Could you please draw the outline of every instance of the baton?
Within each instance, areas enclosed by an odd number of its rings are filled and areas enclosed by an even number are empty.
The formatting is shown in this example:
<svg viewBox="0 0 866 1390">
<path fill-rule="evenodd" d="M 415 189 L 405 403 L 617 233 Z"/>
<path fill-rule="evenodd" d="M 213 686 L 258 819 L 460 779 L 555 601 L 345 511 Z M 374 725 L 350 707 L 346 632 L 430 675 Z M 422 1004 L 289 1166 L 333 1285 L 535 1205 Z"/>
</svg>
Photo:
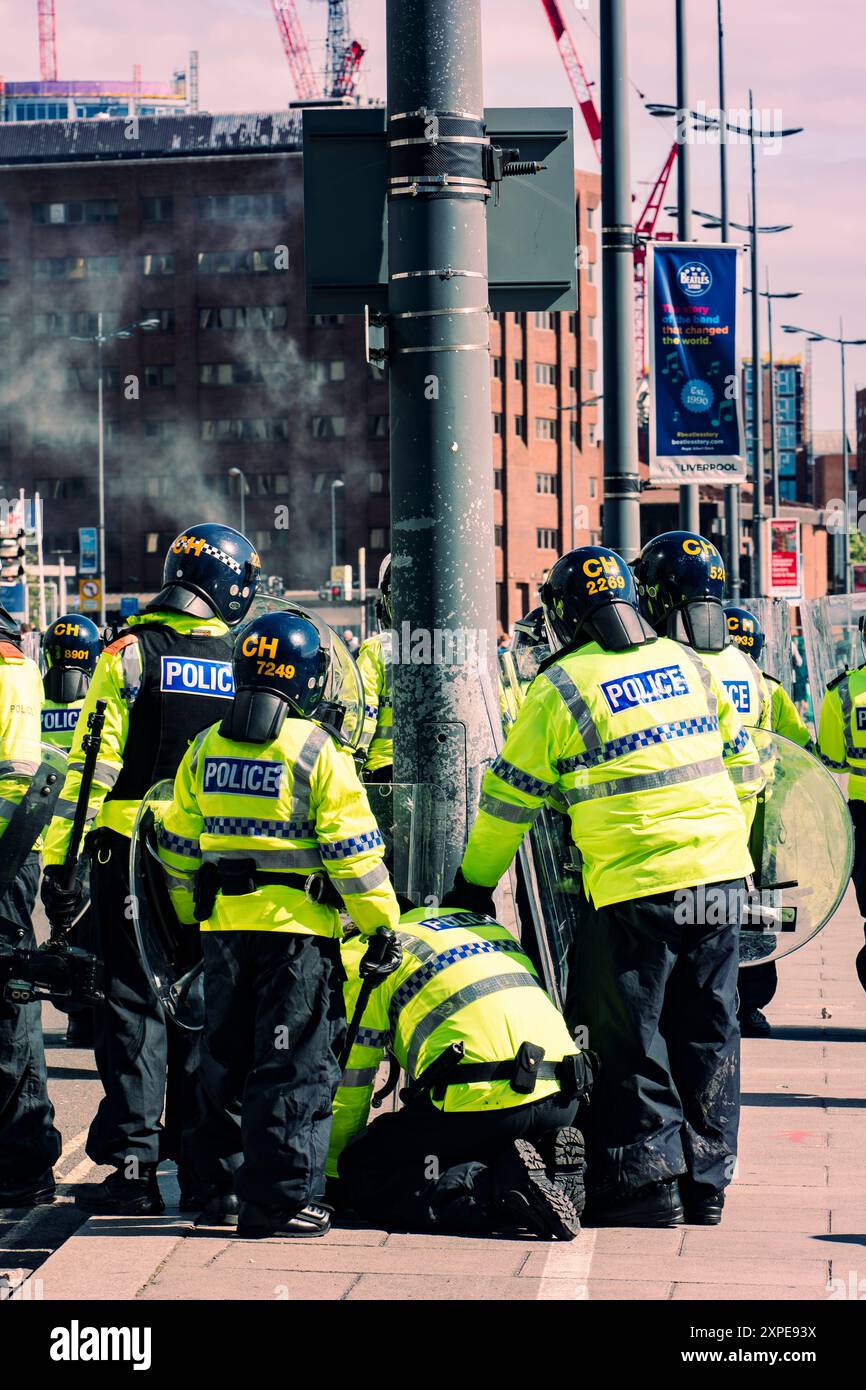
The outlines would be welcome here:
<svg viewBox="0 0 866 1390">
<path fill-rule="evenodd" d="M 341 1072 L 345 1071 L 349 1058 L 360 1028 L 363 1015 L 373 990 L 379 982 L 375 975 L 369 975 L 363 979 L 353 1014 L 349 1024 L 343 1048 L 340 1055 L 339 1062 Z"/>
<path fill-rule="evenodd" d="M 92 785 L 101 742 L 107 704 L 106 700 L 97 700 L 94 711 L 88 716 L 88 733 L 84 735 L 81 745 L 85 755 L 82 769 L 80 786 L 74 814 L 71 836 L 63 865 L 62 888 L 69 889 L 73 886 L 86 822 Z"/>
</svg>

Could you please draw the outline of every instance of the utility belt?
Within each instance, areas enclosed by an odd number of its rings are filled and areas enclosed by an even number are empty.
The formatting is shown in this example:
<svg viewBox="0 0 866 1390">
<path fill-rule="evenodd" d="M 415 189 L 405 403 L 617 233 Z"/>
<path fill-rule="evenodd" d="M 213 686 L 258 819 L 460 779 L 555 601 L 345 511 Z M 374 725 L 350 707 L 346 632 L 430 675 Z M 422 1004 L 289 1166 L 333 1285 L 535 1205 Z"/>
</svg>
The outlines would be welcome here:
<svg viewBox="0 0 866 1390">
<path fill-rule="evenodd" d="M 239 859 L 221 859 L 203 864 L 197 874 L 194 895 L 194 914 L 197 921 L 204 921 L 213 914 L 218 893 L 231 897 L 250 895 L 265 886 L 279 886 L 304 893 L 309 902 L 341 910 L 344 903 L 326 871 L 319 871 L 308 874 L 295 871 L 276 872 L 259 869 L 256 860 L 251 857 Z"/>
<path fill-rule="evenodd" d="M 561 1094 L 567 1099 L 575 1097 L 588 1098 L 591 1091 L 597 1059 L 593 1053 L 585 1052 L 567 1056 L 558 1061 L 545 1061 L 545 1049 L 528 1041 L 521 1044 L 515 1057 L 504 1061 L 473 1063 L 464 1062 L 465 1044 L 461 1041 L 453 1044 L 437 1057 L 417 1078 L 401 1091 L 400 1098 L 405 1106 L 419 1100 L 428 1094 L 432 1100 L 442 1101 L 449 1085 L 483 1082 L 507 1081 L 517 1094 L 531 1095 L 539 1081 L 554 1080 L 559 1082 Z"/>
</svg>

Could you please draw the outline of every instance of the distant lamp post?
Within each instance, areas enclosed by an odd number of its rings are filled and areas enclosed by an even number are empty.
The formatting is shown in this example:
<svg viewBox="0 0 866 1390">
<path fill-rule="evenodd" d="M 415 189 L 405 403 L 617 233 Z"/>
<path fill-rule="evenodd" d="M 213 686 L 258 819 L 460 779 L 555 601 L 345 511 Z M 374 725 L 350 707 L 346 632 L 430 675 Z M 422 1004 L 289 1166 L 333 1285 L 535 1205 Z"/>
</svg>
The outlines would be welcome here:
<svg viewBox="0 0 866 1390">
<path fill-rule="evenodd" d="M 248 486 L 245 473 L 239 467 L 235 466 L 228 470 L 229 476 L 236 476 L 239 480 L 239 500 L 240 530 L 241 534 L 245 535 L 245 500 L 248 489 Z"/>
<path fill-rule="evenodd" d="M 97 350 L 98 447 L 98 555 L 100 590 L 100 625 L 106 624 L 105 499 L 104 452 L 103 348 L 105 343 L 113 339 L 127 339 L 132 337 L 136 329 L 151 331 L 160 328 L 160 320 L 156 318 L 146 318 L 121 327 L 110 332 L 103 332 L 103 314 L 101 310 L 97 314 L 97 331 L 95 335 L 71 335 L 72 341 L 95 343 Z"/>
<path fill-rule="evenodd" d="M 849 505 L 849 459 L 848 436 L 846 422 L 846 371 L 845 348 L 852 346 L 866 346 L 866 339 L 856 339 L 844 337 L 843 323 L 840 317 L 840 334 L 836 336 L 822 334 L 793 325 L 782 325 L 782 331 L 789 334 L 805 334 L 810 342 L 826 341 L 837 344 L 840 349 L 842 448 L 843 458 L 843 499 L 845 550 L 844 575 L 844 592 L 851 592 L 850 522 Z"/>
<path fill-rule="evenodd" d="M 570 527 L 570 550 L 575 548 L 574 468 L 574 435 L 573 422 L 569 422 L 569 468 L 570 476 L 569 491 L 571 516 Z M 603 393 L 595 396 L 566 405 L 559 405 L 555 407 L 558 413 L 579 411 L 586 407 L 595 405 L 603 399 Z"/>
<path fill-rule="evenodd" d="M 760 296 L 767 300 L 768 322 L 769 386 L 769 402 L 772 492 L 771 514 L 774 518 L 780 514 L 780 490 L 776 414 L 775 376 L 774 369 L 772 303 L 774 299 L 791 299 L 800 297 L 801 292 L 771 292 L 769 288 L 769 271 L 765 270 L 767 290 L 760 292 Z M 752 286 L 744 287 L 744 293 L 752 293 Z"/>
<path fill-rule="evenodd" d="M 330 483 L 331 493 L 331 560 L 332 568 L 337 566 L 336 516 L 336 506 L 335 501 L 336 489 L 345 487 L 342 479 L 335 479 Z"/>
</svg>

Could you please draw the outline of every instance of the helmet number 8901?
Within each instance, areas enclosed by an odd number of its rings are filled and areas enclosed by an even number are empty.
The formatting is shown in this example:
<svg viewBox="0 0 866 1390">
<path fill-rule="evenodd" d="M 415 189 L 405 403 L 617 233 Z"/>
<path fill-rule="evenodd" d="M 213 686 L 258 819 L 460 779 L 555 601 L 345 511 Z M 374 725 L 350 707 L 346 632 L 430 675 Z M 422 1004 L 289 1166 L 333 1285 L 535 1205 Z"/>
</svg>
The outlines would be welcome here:
<svg viewBox="0 0 866 1390">
<path fill-rule="evenodd" d="M 589 580 L 587 587 L 587 594 L 592 595 L 597 594 L 609 589 L 625 589 L 625 578 L 621 575 L 607 577 L 603 576 L 597 579 Z"/>
<path fill-rule="evenodd" d="M 295 675 L 296 669 L 294 665 L 281 663 L 279 665 L 274 662 L 262 661 L 256 662 L 258 676 L 273 677 L 280 677 L 288 679 L 292 679 Z"/>
</svg>

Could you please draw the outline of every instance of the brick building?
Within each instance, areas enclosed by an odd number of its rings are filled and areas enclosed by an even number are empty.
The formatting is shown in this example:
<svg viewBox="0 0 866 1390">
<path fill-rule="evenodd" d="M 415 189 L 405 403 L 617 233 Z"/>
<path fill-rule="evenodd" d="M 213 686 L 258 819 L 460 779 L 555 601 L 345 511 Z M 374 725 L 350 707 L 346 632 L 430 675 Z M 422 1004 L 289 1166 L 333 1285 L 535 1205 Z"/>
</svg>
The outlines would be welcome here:
<svg viewBox="0 0 866 1390">
<path fill-rule="evenodd" d="M 361 318 L 307 315 L 304 290 L 302 180 L 298 114 L 283 113 L 141 119 L 131 140 L 126 121 L 15 123 L 0 127 L 0 496 L 38 490 L 45 500 L 46 561 L 63 551 L 77 561 L 77 528 L 97 521 L 97 311 L 109 335 L 141 320 L 158 320 L 158 328 L 108 340 L 104 349 L 108 593 L 154 591 L 166 547 L 181 526 L 202 518 L 239 523 L 241 476 L 246 480 L 245 523 L 269 573 L 281 576 L 289 589 L 316 588 L 326 579 L 331 559 L 331 484 L 344 483 L 335 493 L 337 560 L 352 564 L 365 546 L 369 582 L 389 545 L 388 396 L 386 373 L 365 363 Z M 576 315 L 499 315 L 490 322 L 499 618 L 507 626 L 536 600 L 537 584 L 570 536 L 573 507 L 576 543 L 600 535 L 601 471 L 596 408 L 566 409 L 598 391 L 596 240 L 600 185 L 597 175 L 576 176 L 581 308 Z"/>
</svg>

